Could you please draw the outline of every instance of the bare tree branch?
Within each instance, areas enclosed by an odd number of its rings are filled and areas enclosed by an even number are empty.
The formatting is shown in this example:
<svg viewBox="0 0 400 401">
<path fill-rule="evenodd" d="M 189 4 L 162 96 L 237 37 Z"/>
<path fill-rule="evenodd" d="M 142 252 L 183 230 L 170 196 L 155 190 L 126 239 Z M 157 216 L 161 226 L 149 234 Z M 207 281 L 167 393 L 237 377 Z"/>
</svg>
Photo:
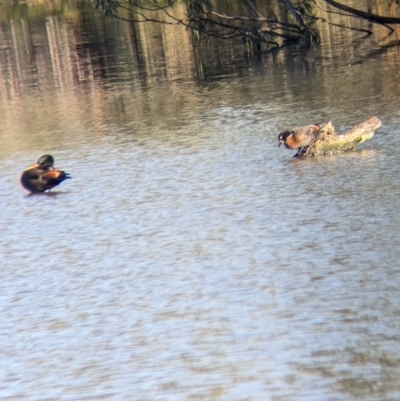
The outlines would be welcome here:
<svg viewBox="0 0 400 401">
<path fill-rule="evenodd" d="M 383 17 L 376 14 L 374 14 L 360 10 L 341 4 L 334 0 L 322 0 L 326 3 L 336 8 L 354 15 L 354 16 L 376 23 L 385 25 L 386 24 L 400 24 L 400 18 L 387 17 Z"/>
<path fill-rule="evenodd" d="M 294 17 L 301 27 L 305 28 L 307 26 L 306 25 L 303 18 L 303 14 L 295 7 L 293 5 L 289 0 L 280 0 L 291 13 Z"/>
<path fill-rule="evenodd" d="M 372 34 L 372 30 L 343 25 L 338 21 L 332 22 L 313 13 L 318 8 L 329 13 L 350 16 L 386 26 L 392 32 L 391 24 L 400 24 L 400 18 L 382 16 L 347 6 L 335 0 L 271 0 L 271 4 L 279 5 L 279 16 L 275 15 L 273 11 L 268 11 L 269 15 L 265 16 L 260 13 L 252 0 L 240 0 L 244 15 L 228 15 L 215 10 L 209 0 L 86 0 L 91 7 L 102 12 L 107 16 L 134 23 L 142 23 L 147 22 L 168 25 L 183 26 L 195 33 L 194 38 L 199 39 L 206 36 L 224 39 L 242 38 L 245 44 L 258 51 L 265 49 L 270 50 L 271 46 L 282 47 L 289 43 L 299 42 L 303 45 L 309 45 L 319 41 L 319 35 L 315 27 L 316 21 L 339 27 L 364 33 L 368 35 Z M 186 13 L 175 14 L 173 7 L 178 4 L 183 4 L 186 8 Z M 319 4 L 323 2 L 330 7 L 324 8 Z M 127 16 L 124 10 L 132 14 Z"/>
</svg>

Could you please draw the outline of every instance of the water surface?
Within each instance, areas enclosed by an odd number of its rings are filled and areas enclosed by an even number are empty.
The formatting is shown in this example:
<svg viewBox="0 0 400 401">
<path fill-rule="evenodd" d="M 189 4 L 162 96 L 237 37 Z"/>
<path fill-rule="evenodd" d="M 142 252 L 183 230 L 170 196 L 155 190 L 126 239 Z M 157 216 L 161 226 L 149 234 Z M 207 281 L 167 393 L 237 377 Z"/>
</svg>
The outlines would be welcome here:
<svg viewBox="0 0 400 401">
<path fill-rule="evenodd" d="M 104 20 L 79 7 L 71 13 L 31 18 L 20 48 L 13 41 L 12 29 L 22 29 L 24 18 L 3 25 L 3 49 L 0 111 L 1 219 L 0 256 L 1 260 L 0 397 L 7 400 L 399 400 L 400 396 L 399 316 L 400 308 L 399 172 L 399 49 L 394 47 L 362 59 L 368 45 L 350 54 L 325 46 L 305 54 L 295 51 L 250 58 L 227 47 L 213 63 L 194 53 L 186 36 L 167 30 L 138 39 L 126 24 Z M 337 131 L 344 130 L 376 114 L 384 123 L 373 138 L 355 152 L 300 161 L 292 158 L 292 152 L 278 147 L 278 132 L 294 126 L 332 119 Z M 19 186 L 20 171 L 46 153 L 52 153 L 58 165 L 74 176 L 51 193 L 30 196 Z M 155 39 L 173 32 L 180 46 Z M 378 49 L 377 38 L 372 38 L 369 47 Z"/>
</svg>

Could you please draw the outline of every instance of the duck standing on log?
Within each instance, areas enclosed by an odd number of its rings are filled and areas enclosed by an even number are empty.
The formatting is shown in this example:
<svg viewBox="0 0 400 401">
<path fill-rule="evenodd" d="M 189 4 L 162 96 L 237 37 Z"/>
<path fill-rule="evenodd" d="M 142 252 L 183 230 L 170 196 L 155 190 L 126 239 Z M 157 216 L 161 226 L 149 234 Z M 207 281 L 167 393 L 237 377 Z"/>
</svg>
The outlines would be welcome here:
<svg viewBox="0 0 400 401">
<path fill-rule="evenodd" d="M 298 149 L 303 147 L 308 146 L 313 142 L 314 142 L 318 135 L 319 129 L 318 125 L 310 125 L 306 126 L 293 128 L 291 131 L 284 131 L 280 134 L 278 138 L 279 142 L 279 146 L 283 143 L 287 149 Z"/>
<path fill-rule="evenodd" d="M 21 176 L 20 181 L 23 188 L 32 193 L 40 193 L 51 189 L 57 186 L 67 179 L 71 178 L 69 174 L 54 167 L 54 158 L 50 155 L 47 154 L 42 156 L 38 159 L 37 163 L 24 170 Z"/>
<path fill-rule="evenodd" d="M 356 125 L 347 132 L 336 134 L 333 126 L 330 121 L 324 123 L 297 127 L 289 131 L 283 131 L 278 135 L 279 146 L 283 143 L 287 149 L 299 149 L 294 157 L 303 158 L 312 156 L 325 155 L 352 151 L 359 145 L 367 140 L 371 139 L 374 135 L 375 130 L 381 126 L 381 122 L 378 118 L 374 116 L 363 122 Z"/>
</svg>

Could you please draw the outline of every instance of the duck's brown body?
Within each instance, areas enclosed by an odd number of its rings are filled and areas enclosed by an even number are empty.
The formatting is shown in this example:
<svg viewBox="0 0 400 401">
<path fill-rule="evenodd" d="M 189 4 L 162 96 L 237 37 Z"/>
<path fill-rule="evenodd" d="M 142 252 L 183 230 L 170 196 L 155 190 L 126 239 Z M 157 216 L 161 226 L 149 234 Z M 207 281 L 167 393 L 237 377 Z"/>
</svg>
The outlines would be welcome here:
<svg viewBox="0 0 400 401">
<path fill-rule="evenodd" d="M 69 174 L 54 167 L 53 168 L 54 161 L 53 157 L 49 155 L 45 155 L 40 157 L 37 163 L 24 170 L 20 179 L 21 184 L 28 192 L 44 192 L 57 186 L 70 177 Z"/>
<path fill-rule="evenodd" d="M 310 145 L 315 140 L 318 135 L 319 127 L 316 125 L 311 125 L 307 126 L 299 127 L 293 129 L 290 131 L 284 131 L 280 134 L 278 138 L 279 142 L 279 146 L 284 142 L 285 147 L 289 149 L 298 149 Z"/>
</svg>

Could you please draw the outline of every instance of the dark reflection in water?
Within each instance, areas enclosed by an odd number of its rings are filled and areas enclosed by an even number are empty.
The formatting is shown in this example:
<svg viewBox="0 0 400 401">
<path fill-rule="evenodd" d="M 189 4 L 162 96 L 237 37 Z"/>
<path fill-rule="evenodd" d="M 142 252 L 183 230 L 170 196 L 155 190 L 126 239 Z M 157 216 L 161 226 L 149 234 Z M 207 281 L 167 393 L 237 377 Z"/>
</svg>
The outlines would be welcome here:
<svg viewBox="0 0 400 401">
<path fill-rule="evenodd" d="M 2 263 L 0 286 L 1 399 L 112 400 L 301 400 L 399 400 L 400 355 L 399 350 L 400 281 L 399 198 L 399 67 L 398 48 L 390 48 L 358 62 L 363 54 L 380 48 L 378 35 L 354 48 L 346 47 L 354 38 L 335 31 L 336 42 L 302 54 L 298 50 L 268 54 L 252 60 L 229 44 L 194 48 L 187 32 L 149 25 L 134 27 L 112 20 L 104 20 L 79 4 L 67 3 L 60 10 L 55 2 L 46 16 L 31 6 L 2 18 L 0 69 L 0 160 L 1 214 L 0 259 Z M 300 161 L 292 158 L 292 152 L 278 147 L 278 132 L 293 126 L 332 119 L 337 131 L 342 131 L 375 114 L 384 122 L 373 138 L 355 152 Z M 44 153 L 51 153 L 59 164 L 74 177 L 51 193 L 29 196 L 19 186 L 20 172 Z"/>
</svg>

